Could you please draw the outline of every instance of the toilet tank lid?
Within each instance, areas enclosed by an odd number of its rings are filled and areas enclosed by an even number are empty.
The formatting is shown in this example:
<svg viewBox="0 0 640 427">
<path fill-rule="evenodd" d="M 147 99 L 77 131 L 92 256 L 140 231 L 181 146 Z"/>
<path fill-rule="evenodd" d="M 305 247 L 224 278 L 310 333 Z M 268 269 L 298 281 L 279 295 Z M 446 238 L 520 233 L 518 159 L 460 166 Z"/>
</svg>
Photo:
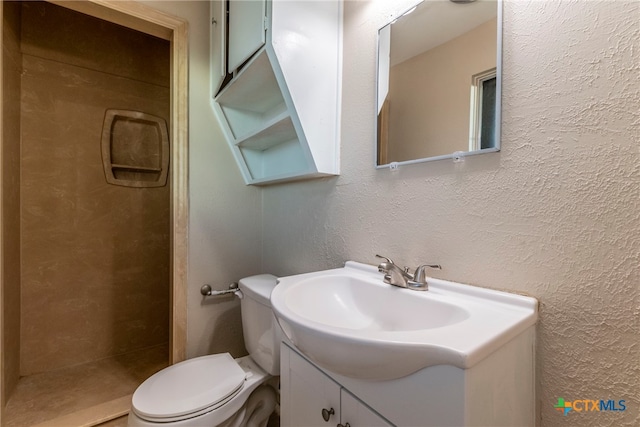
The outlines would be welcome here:
<svg viewBox="0 0 640 427">
<path fill-rule="evenodd" d="M 239 289 L 248 296 L 265 305 L 270 305 L 270 296 L 273 289 L 277 283 L 277 277 L 271 274 L 260 274 L 241 279 L 239 282 Z"/>
</svg>

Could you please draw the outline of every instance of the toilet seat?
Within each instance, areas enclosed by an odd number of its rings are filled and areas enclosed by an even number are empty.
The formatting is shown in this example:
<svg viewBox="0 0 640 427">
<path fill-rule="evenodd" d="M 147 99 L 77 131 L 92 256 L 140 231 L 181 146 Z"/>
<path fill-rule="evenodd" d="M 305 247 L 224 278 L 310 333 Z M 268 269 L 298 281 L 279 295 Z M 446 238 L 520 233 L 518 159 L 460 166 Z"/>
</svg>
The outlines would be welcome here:
<svg viewBox="0 0 640 427">
<path fill-rule="evenodd" d="M 132 408 L 134 413 L 142 419 L 153 422 L 172 422 L 194 417 L 221 407 L 240 392 L 245 381 L 246 373 L 228 353 L 223 353 L 190 359 L 164 369 L 149 378 L 139 386 L 132 398 Z"/>
</svg>

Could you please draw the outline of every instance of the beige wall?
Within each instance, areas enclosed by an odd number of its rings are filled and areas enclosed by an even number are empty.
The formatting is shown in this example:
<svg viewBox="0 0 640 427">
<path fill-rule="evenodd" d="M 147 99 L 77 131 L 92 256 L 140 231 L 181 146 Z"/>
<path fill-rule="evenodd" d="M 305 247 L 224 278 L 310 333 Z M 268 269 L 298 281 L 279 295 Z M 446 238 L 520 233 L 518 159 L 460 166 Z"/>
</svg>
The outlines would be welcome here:
<svg viewBox="0 0 640 427">
<path fill-rule="evenodd" d="M 388 161 L 403 161 L 450 154 L 456 151 L 469 151 L 469 126 L 470 92 L 472 76 L 496 67 L 496 20 L 493 19 L 452 40 L 394 66 L 390 70 L 388 99 L 390 104 Z"/>
<path fill-rule="evenodd" d="M 169 46 L 167 42 L 43 2 L 24 2 L 22 12 L 22 67 L 21 242 L 22 246 L 21 375 L 27 375 L 74 365 L 169 342 L 169 186 L 154 188 L 133 188 L 110 185 L 106 181 L 102 165 L 100 141 L 106 108 L 140 111 L 169 119 Z"/>
<path fill-rule="evenodd" d="M 264 270 L 283 275 L 335 267 L 350 259 L 375 265 L 377 252 L 410 266 L 432 261 L 443 265 L 439 278 L 531 295 L 540 299 L 537 350 L 537 392 L 540 426 L 639 425 L 640 343 L 639 306 L 640 213 L 638 152 L 640 90 L 638 81 L 640 1 L 505 1 L 504 38 L 503 136 L 501 153 L 468 157 L 463 164 L 441 161 L 402 167 L 396 172 L 374 169 L 376 31 L 388 18 L 392 8 L 407 8 L 407 2 L 346 1 L 345 24 L 341 175 L 335 178 L 268 187 L 263 190 Z M 564 417 L 552 408 L 558 399 L 624 399 L 628 403 L 626 412 L 576 413 Z"/>
<path fill-rule="evenodd" d="M 211 107 L 209 63 L 209 1 L 148 1 L 144 3 L 187 20 L 189 24 L 189 235 L 187 356 L 191 357 L 218 352 L 230 352 L 235 356 L 245 354 L 240 321 L 239 301 L 235 298 L 203 298 L 199 291 L 202 284 L 209 283 L 216 289 L 226 289 L 229 284 L 249 275 L 261 273 L 262 230 L 261 217 L 261 194 L 258 188 L 245 186 L 230 150 L 226 144 Z"/>
<path fill-rule="evenodd" d="M 2 341 L 1 345 L 2 349 L 2 373 L 0 373 L 3 400 L 0 405 L 4 405 L 6 398 L 14 388 L 19 378 L 20 318 L 20 147 L 20 82 L 21 64 L 20 39 L 21 9 L 19 3 L 3 2 L 2 7 L 3 26 L 2 41 L 3 48 L 2 77 L 2 142 L 2 227 L 2 268 L 2 288 L 0 304 L 2 308 L 0 325 Z"/>
</svg>

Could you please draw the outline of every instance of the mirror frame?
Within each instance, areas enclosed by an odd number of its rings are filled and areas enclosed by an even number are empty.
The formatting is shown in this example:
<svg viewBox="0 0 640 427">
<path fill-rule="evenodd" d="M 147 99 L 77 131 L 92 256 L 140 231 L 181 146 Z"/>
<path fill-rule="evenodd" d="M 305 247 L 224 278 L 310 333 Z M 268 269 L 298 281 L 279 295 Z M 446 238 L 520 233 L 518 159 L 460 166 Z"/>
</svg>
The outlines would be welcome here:
<svg viewBox="0 0 640 427">
<path fill-rule="evenodd" d="M 379 27 L 376 37 L 376 93 L 374 105 L 374 116 L 375 120 L 374 133 L 375 137 L 374 164 L 377 169 L 396 169 L 400 166 L 429 162 L 433 161 L 451 159 L 455 162 L 462 160 L 463 157 L 474 155 L 499 152 L 501 148 L 502 133 L 501 128 L 502 104 L 502 79 L 503 75 L 502 71 L 503 49 L 503 0 L 495 0 L 497 4 L 496 61 L 496 108 L 495 121 L 496 145 L 495 147 L 471 151 L 458 151 L 447 154 L 436 156 L 390 163 L 378 165 L 378 108 L 380 68 L 380 34 L 381 30 L 428 0 L 419 0 L 413 5 L 400 13 L 392 14 L 389 20 L 383 25 Z"/>
</svg>

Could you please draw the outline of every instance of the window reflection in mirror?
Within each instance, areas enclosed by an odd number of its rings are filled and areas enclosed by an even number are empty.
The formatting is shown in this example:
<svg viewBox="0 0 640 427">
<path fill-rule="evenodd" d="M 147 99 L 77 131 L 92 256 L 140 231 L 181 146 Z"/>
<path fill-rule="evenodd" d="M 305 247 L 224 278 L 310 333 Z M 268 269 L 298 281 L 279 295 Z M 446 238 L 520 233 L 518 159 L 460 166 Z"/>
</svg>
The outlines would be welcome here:
<svg viewBox="0 0 640 427">
<path fill-rule="evenodd" d="M 386 165 L 393 162 L 408 163 L 450 158 L 454 152 L 480 153 L 498 151 L 500 146 L 501 30 L 501 3 L 495 0 L 479 0 L 468 3 L 455 3 L 448 0 L 428 0 L 421 3 L 414 9 L 379 30 L 378 76 L 377 166 Z"/>
</svg>

